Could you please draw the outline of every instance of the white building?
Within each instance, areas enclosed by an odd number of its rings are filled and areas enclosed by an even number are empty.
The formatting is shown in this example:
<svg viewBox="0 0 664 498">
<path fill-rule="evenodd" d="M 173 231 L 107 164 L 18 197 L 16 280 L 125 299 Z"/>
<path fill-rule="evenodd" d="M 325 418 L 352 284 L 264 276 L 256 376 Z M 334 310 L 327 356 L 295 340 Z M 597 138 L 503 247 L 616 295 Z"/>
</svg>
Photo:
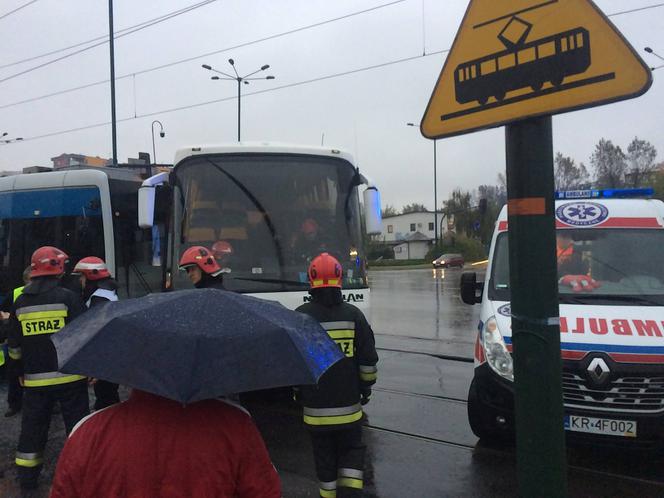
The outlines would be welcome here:
<svg viewBox="0 0 664 498">
<path fill-rule="evenodd" d="M 382 231 L 379 240 L 393 246 L 395 259 L 423 259 L 433 244 L 435 235 L 434 214 L 433 210 L 423 212 L 415 212 L 387 217 L 383 218 Z M 443 213 L 438 212 L 439 236 L 440 238 L 448 227 Z"/>
</svg>

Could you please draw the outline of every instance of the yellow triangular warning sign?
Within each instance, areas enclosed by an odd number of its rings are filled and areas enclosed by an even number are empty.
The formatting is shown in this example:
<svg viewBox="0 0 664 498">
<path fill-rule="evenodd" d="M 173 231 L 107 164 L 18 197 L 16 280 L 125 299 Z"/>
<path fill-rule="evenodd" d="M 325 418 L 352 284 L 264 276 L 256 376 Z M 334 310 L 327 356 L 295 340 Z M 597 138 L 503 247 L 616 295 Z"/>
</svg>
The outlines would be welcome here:
<svg viewBox="0 0 664 498">
<path fill-rule="evenodd" d="M 421 123 L 422 134 L 430 138 L 441 138 L 498 126 L 517 120 L 600 105 L 641 95 L 650 87 L 652 80 L 650 70 L 617 29 L 590 0 L 471 0 L 433 92 Z"/>
</svg>

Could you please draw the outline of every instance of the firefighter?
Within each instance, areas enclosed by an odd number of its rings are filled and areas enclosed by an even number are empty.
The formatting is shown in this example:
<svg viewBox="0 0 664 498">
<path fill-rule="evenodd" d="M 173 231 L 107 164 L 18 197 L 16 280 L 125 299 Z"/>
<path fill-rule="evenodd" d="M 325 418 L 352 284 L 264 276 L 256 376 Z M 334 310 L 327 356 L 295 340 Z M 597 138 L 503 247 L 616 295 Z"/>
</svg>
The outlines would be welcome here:
<svg viewBox="0 0 664 498">
<path fill-rule="evenodd" d="M 191 281 L 196 288 L 213 288 L 224 289 L 223 280 L 223 270 L 217 262 L 211 251 L 202 246 L 192 246 L 186 250 L 182 255 L 179 262 L 179 269 L 186 271 Z"/>
<path fill-rule="evenodd" d="M 317 386 L 304 386 L 299 389 L 298 397 L 303 406 L 304 423 L 311 435 L 316 471 L 319 482 L 319 490 L 321 498 L 335 498 L 339 488 L 339 496 L 362 496 L 365 446 L 362 442 L 362 406 L 368 402 L 371 394 L 371 387 L 376 381 L 378 359 L 373 332 L 362 312 L 354 306 L 344 302 L 341 294 L 342 268 L 338 260 L 327 253 L 322 253 L 313 259 L 308 270 L 311 301 L 296 309 L 316 319 L 345 354 L 345 358 L 336 363 L 323 374 Z"/>
<path fill-rule="evenodd" d="M 67 434 L 71 431 L 77 422 L 89 413 L 87 384 L 85 376 L 68 374 L 58 372 L 57 354 L 49 337 L 83 312 L 84 306 L 79 296 L 59 285 L 68 257 L 62 250 L 45 245 L 34 252 L 31 259 L 31 281 L 13 304 L 10 319 L 8 344 L 11 355 L 11 361 L 15 363 L 21 384 L 24 388 L 21 430 L 16 457 L 20 486 L 25 489 L 35 489 L 42 466 L 42 455 L 46 445 L 52 409 L 55 403 L 59 403 Z"/>
<path fill-rule="evenodd" d="M 118 300 L 117 294 L 118 284 L 112 277 L 105 263 L 101 258 L 90 256 L 82 259 L 77 263 L 72 273 L 79 276 L 85 304 L 88 309 L 92 308 L 99 304 Z M 95 402 L 94 409 L 99 410 L 116 403 L 120 402 L 118 391 L 118 384 L 99 379 L 94 381 Z"/>
<path fill-rule="evenodd" d="M 6 375 L 8 386 L 8 392 L 7 396 L 8 410 L 4 413 L 4 417 L 12 417 L 18 413 L 21 409 L 23 392 L 17 375 L 15 362 L 11 362 L 7 361 L 6 371 Z M 22 293 L 24 288 L 30 281 L 30 275 L 31 267 L 27 266 L 24 271 L 22 277 L 24 285 L 14 289 L 8 302 L 3 304 L 3 311 L 10 311 L 15 301 Z M 8 322 L 4 324 L 8 327 Z M 9 312 L 6 317 L 9 318 Z"/>
</svg>

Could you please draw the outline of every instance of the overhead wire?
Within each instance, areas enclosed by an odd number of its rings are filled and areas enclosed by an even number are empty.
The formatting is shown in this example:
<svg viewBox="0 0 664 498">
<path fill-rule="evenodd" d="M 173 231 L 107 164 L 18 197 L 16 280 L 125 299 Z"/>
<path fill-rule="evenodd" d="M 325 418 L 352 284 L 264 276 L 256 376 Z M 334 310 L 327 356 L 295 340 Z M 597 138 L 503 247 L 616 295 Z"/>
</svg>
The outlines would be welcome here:
<svg viewBox="0 0 664 498">
<path fill-rule="evenodd" d="M 69 50 L 95 42 L 102 40 L 108 41 L 108 33 L 94 38 L 71 45 L 33 56 L 16 61 L 0 65 L 0 69 L 2 69 L 39 59 L 51 55 Z M 130 30 L 167 17 L 179 12 L 183 13 L 193 8 L 197 8 L 218 0 L 205 0 L 198 3 L 168 13 L 116 31 L 115 30 L 114 37 Z"/>
<path fill-rule="evenodd" d="M 422 58 L 448 53 L 451 49 L 446 49 L 396 60 L 323 76 L 257 91 L 244 93 L 243 96 L 257 95 L 340 77 L 411 61 Z M 222 98 L 181 106 L 161 110 L 119 119 L 116 122 L 123 122 L 150 117 L 158 115 L 190 109 L 236 99 L 235 95 Z M 110 121 L 98 123 L 29 137 L 24 137 L 23 141 L 27 141 L 41 139 L 109 125 Z M 663 7 L 664 3 L 608 14 L 607 17 L 619 15 L 656 8 Z M 244 44 L 252 44 L 286 34 L 280 34 Z M 203 55 L 186 59 L 188 62 L 208 55 Z M 406 0 L 397 0 L 383 6 L 389 6 Z M 94 83 L 88 85 L 84 85 L 80 88 L 92 86 L 100 83 Z M 308 28 L 304 27 L 291 31 L 296 32 Z M 664 67 L 663 65 L 650 68 L 654 70 Z M 333 22 L 329 20 L 312 26 Z M 151 68 L 142 72 L 157 70 L 159 68 Z M 174 65 L 182 62 L 174 62 L 164 66 Z M 128 77 L 139 72 L 122 76 L 121 78 Z M 358 13 L 346 15 L 341 18 L 349 17 Z M 217 51 L 217 53 L 231 49 L 230 48 Z M 374 10 L 380 6 L 367 10 Z"/>
<path fill-rule="evenodd" d="M 405 2 L 407 0 L 395 0 L 390 2 L 376 6 L 329 19 L 264 37 L 213 51 L 182 59 L 126 74 L 116 77 L 116 81 L 139 75 L 148 73 L 211 56 L 245 47 L 308 30 L 381 9 Z M 98 85 L 108 83 L 110 79 L 106 79 L 58 91 L 1 105 L 0 109 L 6 108 L 40 100 L 76 91 Z"/>
<path fill-rule="evenodd" d="M 642 11 L 664 6 L 664 3 L 660 3 L 658 4 L 654 4 L 652 5 L 635 8 L 628 10 L 617 12 L 612 13 L 607 15 L 607 17 L 612 17 L 620 15 L 627 14 L 635 12 Z"/>
<path fill-rule="evenodd" d="M 38 1 L 39 0 L 32 0 L 28 2 L 4 14 L 0 15 L 0 20 L 1 20 L 21 10 Z"/>
<path fill-rule="evenodd" d="M 425 54 L 408 57 L 386 62 L 345 71 L 291 83 L 256 91 L 243 93 L 243 97 L 268 93 L 285 89 L 355 74 L 427 57 L 439 55 L 450 51 L 446 49 Z M 187 105 L 169 108 L 119 119 L 115 120 L 118 122 L 125 122 L 137 119 L 149 118 L 158 115 L 181 111 L 205 106 L 231 100 L 236 100 L 238 96 L 234 96 L 225 97 Z M 106 121 L 98 123 L 49 133 L 30 137 L 24 137 L 24 141 L 36 140 L 89 129 L 110 125 L 111 121 Z"/>
<path fill-rule="evenodd" d="M 97 47 L 108 43 L 108 40 L 104 40 L 93 44 L 75 51 L 37 65 L 3 78 L 0 78 L 0 83 L 2 83 L 20 76 L 34 71 L 53 64 L 62 60 L 69 58 Z M 193 7 L 187 8 L 174 14 L 169 15 L 133 29 L 114 37 L 116 39 L 124 37 L 134 33 L 191 11 L 216 1 L 217 0 L 206 0 Z"/>
</svg>

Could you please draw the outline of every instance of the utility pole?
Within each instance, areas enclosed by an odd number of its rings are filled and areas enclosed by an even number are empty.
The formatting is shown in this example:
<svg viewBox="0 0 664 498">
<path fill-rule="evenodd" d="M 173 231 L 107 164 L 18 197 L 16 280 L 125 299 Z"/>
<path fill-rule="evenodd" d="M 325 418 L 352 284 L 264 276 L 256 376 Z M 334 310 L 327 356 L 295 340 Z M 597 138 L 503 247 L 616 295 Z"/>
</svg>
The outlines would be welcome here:
<svg viewBox="0 0 664 498">
<path fill-rule="evenodd" d="M 112 145 L 112 165 L 116 167 L 118 163 L 117 158 L 117 147 L 116 124 L 115 88 L 114 50 L 114 39 L 113 16 L 113 0 L 109 0 L 109 35 L 110 57 L 110 74 L 111 96 Z"/>
<path fill-rule="evenodd" d="M 552 122 L 551 115 L 514 122 L 506 126 L 506 145 L 510 279 L 514 373 L 517 458 L 519 497 L 546 496 L 550 498 L 566 496 L 566 462 L 561 379 L 562 365 L 560 350 L 560 340 L 554 205 Z"/>
</svg>

